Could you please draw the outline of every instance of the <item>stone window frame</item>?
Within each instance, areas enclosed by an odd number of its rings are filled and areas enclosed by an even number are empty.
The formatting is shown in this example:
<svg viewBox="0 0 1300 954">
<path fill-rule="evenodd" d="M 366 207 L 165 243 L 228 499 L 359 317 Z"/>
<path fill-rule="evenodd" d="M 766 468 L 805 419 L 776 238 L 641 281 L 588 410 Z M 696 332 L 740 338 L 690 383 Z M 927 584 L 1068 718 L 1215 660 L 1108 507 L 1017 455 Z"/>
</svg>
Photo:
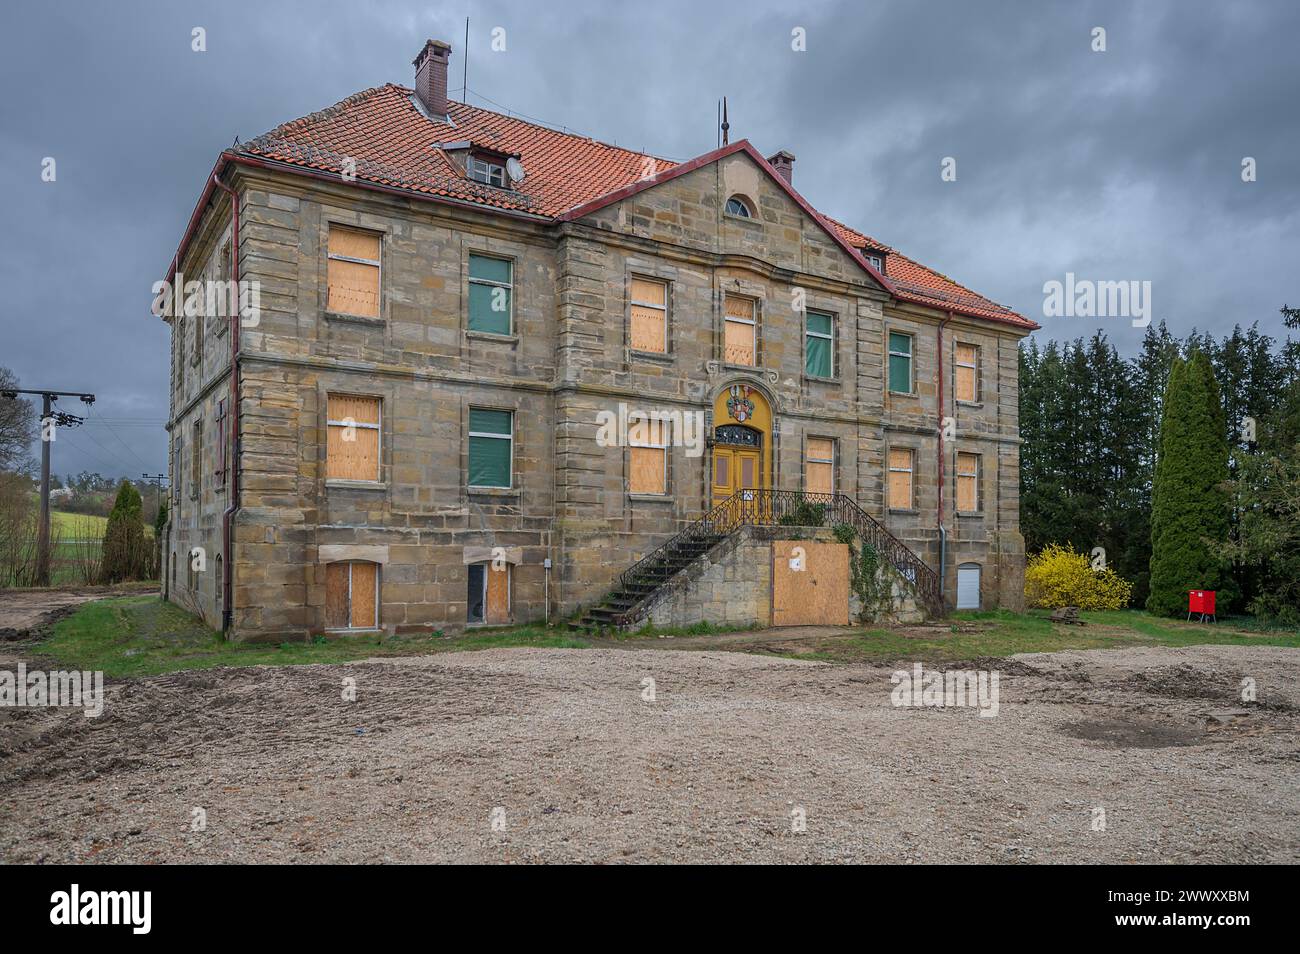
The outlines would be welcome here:
<svg viewBox="0 0 1300 954">
<path fill-rule="evenodd" d="M 841 322 L 845 311 L 836 303 L 829 305 L 814 301 L 806 301 L 802 314 L 802 331 L 800 355 L 801 359 L 801 376 L 807 382 L 827 384 L 842 384 L 842 369 L 840 357 L 841 335 Z M 831 320 L 831 374 L 827 377 L 808 374 L 807 363 L 808 315 L 810 311 L 829 316 Z"/>
<path fill-rule="evenodd" d="M 463 477 L 463 487 L 466 494 L 472 496 L 494 496 L 519 497 L 522 491 L 516 468 L 519 457 L 519 408 L 490 403 L 476 403 L 469 399 L 463 406 L 462 434 L 463 438 L 463 456 L 461 470 Z M 471 410 L 499 411 L 509 413 L 511 422 L 509 439 L 511 444 L 510 475 L 510 485 L 504 487 L 490 486 L 473 486 L 469 484 L 470 436 L 485 436 L 497 439 L 506 439 L 498 435 L 477 434 L 469 429 L 470 414 Z"/>
<path fill-rule="evenodd" d="M 344 386 L 336 388 L 324 383 L 318 386 L 319 421 L 324 440 L 320 442 L 321 454 L 321 480 L 325 488 L 386 491 L 388 486 L 386 477 L 391 439 L 385 424 L 385 408 L 388 398 L 387 394 L 361 391 Z M 375 426 L 379 433 L 379 457 L 378 478 L 374 480 L 363 480 L 348 478 L 336 478 L 328 476 L 328 431 L 330 426 L 329 401 L 331 395 L 357 397 L 377 400 L 379 404 L 379 424 Z"/>
<path fill-rule="evenodd" d="M 673 362 L 677 358 L 673 343 L 673 324 L 675 289 L 676 281 L 663 270 L 643 265 L 629 265 L 625 271 L 624 318 L 624 339 L 627 343 L 627 355 L 640 359 L 662 362 Z M 661 352 L 648 351 L 631 347 L 632 297 L 632 284 L 634 279 L 659 283 L 665 285 L 664 326 L 665 350 Z"/>
<path fill-rule="evenodd" d="M 662 430 L 660 436 L 660 443 L 643 443 L 633 444 L 630 434 L 633 424 L 629 418 L 628 425 L 629 435 L 623 451 L 626 495 L 629 500 L 652 502 L 672 500 L 673 496 L 672 489 L 673 468 L 671 463 L 674 438 L 670 422 L 659 422 L 659 426 Z M 664 491 L 659 493 L 631 490 L 632 460 L 632 447 L 663 449 L 663 473 Z M 650 415 L 650 419 L 653 424 L 654 418 Z"/>
<path fill-rule="evenodd" d="M 229 229 L 218 243 L 217 258 L 217 280 L 224 283 L 233 280 L 233 245 Z M 228 320 L 218 321 L 214 333 L 215 338 L 224 336 L 231 320 L 241 320 L 241 313 L 237 310 L 235 316 L 225 316 Z M 237 287 L 235 291 L 237 309 L 242 297 Z"/>
<path fill-rule="evenodd" d="M 953 343 L 953 393 L 954 399 L 958 404 L 970 406 L 981 406 L 982 384 L 981 379 L 982 365 L 982 348 L 980 344 L 973 341 L 954 338 Z M 960 397 L 957 388 L 957 367 L 972 367 L 974 386 L 974 397 L 969 399 Z M 973 348 L 975 353 L 973 365 L 961 363 L 958 359 L 958 350 L 961 346 Z"/>
<path fill-rule="evenodd" d="M 389 254 L 393 227 L 388 223 L 376 224 L 371 216 L 363 223 L 363 214 L 330 207 L 322 212 L 318 231 L 319 259 L 321 270 L 318 292 L 318 311 L 325 319 L 364 325 L 387 326 L 389 322 L 389 311 L 391 296 L 386 286 L 388 279 L 385 263 Z M 346 230 L 374 233 L 380 237 L 379 278 L 379 314 L 373 317 L 333 311 L 329 310 L 329 233 L 333 225 Z"/>
<path fill-rule="evenodd" d="M 460 280 L 461 303 L 459 321 L 462 338 L 503 343 L 518 343 L 521 337 L 519 328 L 522 317 L 520 306 L 521 295 L 526 283 L 522 267 L 526 247 L 520 243 L 500 241 L 473 234 L 467 234 L 462 237 L 461 247 Z M 471 255 L 509 262 L 511 266 L 510 297 L 510 333 L 504 334 L 476 330 L 470 328 L 469 288 L 471 283 L 469 268 Z"/>
<path fill-rule="evenodd" d="M 491 573 L 498 572 L 493 570 L 493 559 L 471 561 L 464 564 L 466 569 L 466 600 L 465 604 L 466 628 L 471 629 L 507 625 L 511 624 L 487 620 L 488 594 Z M 469 598 L 470 568 L 476 566 L 482 567 L 482 593 L 483 619 L 469 619 L 469 613 L 472 603 Z M 504 565 L 506 592 L 506 607 L 508 620 L 514 621 L 515 573 L 515 563 L 507 560 Z"/>
<path fill-rule="evenodd" d="M 892 397 L 919 397 L 917 389 L 917 349 L 918 333 L 913 329 L 887 322 L 884 327 L 884 352 L 885 356 L 884 379 L 884 389 L 886 394 Z M 908 337 L 911 343 L 908 355 L 909 365 L 909 391 L 896 391 L 891 386 L 890 358 L 895 355 L 890 345 L 890 337 L 895 334 Z"/>
<path fill-rule="evenodd" d="M 192 447 L 190 465 L 191 470 L 190 479 L 190 497 L 193 501 L 200 497 L 202 482 L 202 457 L 203 417 L 201 409 L 198 409 L 190 427 Z"/>
<path fill-rule="evenodd" d="M 834 435 L 805 432 L 802 459 L 802 487 L 804 492 L 808 492 L 808 463 L 831 463 L 831 494 L 837 493 L 840 483 L 838 471 L 842 456 L 839 446 L 841 440 Z M 830 441 L 831 445 L 831 457 L 829 461 L 811 458 L 809 445 L 812 440 Z"/>
<path fill-rule="evenodd" d="M 323 628 L 324 632 L 341 633 L 378 631 L 382 626 L 382 583 L 383 565 L 373 561 L 361 559 L 350 559 L 324 562 L 320 564 L 328 575 L 328 566 L 343 565 L 348 566 L 349 614 L 351 610 L 351 594 L 353 579 L 352 566 L 359 564 L 374 566 L 374 623 L 369 626 L 353 626 L 349 617 L 349 625 L 345 627 L 329 627 L 327 617 Z"/>
<path fill-rule="evenodd" d="M 762 287 L 749 282 L 734 282 L 734 288 L 721 288 L 720 315 L 720 325 L 717 343 L 719 365 L 729 371 L 738 371 L 760 374 L 764 367 L 765 354 L 763 344 L 764 306 L 765 299 Z M 753 302 L 754 351 L 754 363 L 750 365 L 732 363 L 726 360 L 726 326 L 728 319 L 726 312 L 726 300 L 729 296 Z"/>
<path fill-rule="evenodd" d="M 984 477 L 984 468 L 983 455 L 980 451 L 965 450 L 957 448 L 954 455 L 954 513 L 959 517 L 984 517 L 984 499 L 985 495 L 982 491 L 982 485 Z M 960 493 L 960 481 L 964 478 L 974 478 L 975 494 L 975 507 L 972 511 L 959 509 Z M 975 457 L 975 474 L 963 474 L 961 470 L 961 460 L 963 456 Z"/>
<path fill-rule="evenodd" d="M 884 485 L 885 508 L 888 513 L 918 513 L 918 473 L 920 457 L 919 448 L 912 444 L 887 442 L 885 450 L 884 467 Z M 891 461 L 894 450 L 907 451 L 910 455 L 910 499 L 906 507 L 895 507 L 891 499 L 890 476 L 894 471 Z"/>
<path fill-rule="evenodd" d="M 758 222 L 757 204 L 748 196 L 743 193 L 737 192 L 728 195 L 723 205 L 723 215 L 729 218 L 752 223 Z M 734 200 L 747 211 L 743 214 L 730 211 L 729 206 Z"/>
</svg>

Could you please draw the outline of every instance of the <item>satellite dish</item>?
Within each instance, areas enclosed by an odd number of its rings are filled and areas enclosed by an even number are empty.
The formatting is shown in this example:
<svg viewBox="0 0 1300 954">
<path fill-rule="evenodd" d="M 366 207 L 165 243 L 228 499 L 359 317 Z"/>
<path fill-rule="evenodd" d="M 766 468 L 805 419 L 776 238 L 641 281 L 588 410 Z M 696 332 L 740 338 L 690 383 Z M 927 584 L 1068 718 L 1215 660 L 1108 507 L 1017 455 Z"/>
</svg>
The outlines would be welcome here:
<svg viewBox="0 0 1300 954">
<path fill-rule="evenodd" d="M 510 177 L 513 182 L 522 182 L 525 178 L 526 173 L 522 163 L 517 157 L 510 157 L 506 163 L 506 169 Z"/>
</svg>

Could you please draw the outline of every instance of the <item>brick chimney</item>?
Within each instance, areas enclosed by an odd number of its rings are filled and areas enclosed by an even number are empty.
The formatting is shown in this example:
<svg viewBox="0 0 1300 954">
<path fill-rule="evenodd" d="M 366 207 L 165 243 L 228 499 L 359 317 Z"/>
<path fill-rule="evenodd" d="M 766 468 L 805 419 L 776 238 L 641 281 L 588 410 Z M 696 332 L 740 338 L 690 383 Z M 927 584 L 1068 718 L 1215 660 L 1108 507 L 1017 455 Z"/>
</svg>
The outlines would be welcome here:
<svg viewBox="0 0 1300 954">
<path fill-rule="evenodd" d="M 766 160 L 773 166 L 778 174 L 788 183 L 792 185 L 793 164 L 794 164 L 796 157 L 786 150 L 782 150 L 771 156 Z"/>
<path fill-rule="evenodd" d="M 427 111 L 434 117 L 445 117 L 448 113 L 447 82 L 448 63 L 452 48 L 448 43 L 429 39 L 420 53 L 413 62 L 416 69 L 415 86 L 416 95 Z"/>
</svg>

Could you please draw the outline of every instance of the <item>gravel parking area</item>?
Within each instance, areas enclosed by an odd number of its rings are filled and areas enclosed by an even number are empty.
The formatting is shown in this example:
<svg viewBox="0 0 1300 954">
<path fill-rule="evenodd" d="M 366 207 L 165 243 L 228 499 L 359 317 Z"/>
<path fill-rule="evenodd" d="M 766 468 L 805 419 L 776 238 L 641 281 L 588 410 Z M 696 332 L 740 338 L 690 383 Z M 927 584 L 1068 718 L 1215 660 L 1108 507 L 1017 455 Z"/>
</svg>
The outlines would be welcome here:
<svg viewBox="0 0 1300 954">
<path fill-rule="evenodd" d="M 1025 862 L 1295 862 L 1300 855 L 1300 652 L 1283 648 L 1204 647 L 1056 653 L 992 661 L 1001 674 L 999 715 L 981 718 L 973 709 L 897 708 L 890 701 L 892 667 L 836 666 L 727 652 L 659 650 L 499 650 L 337 665 L 195 671 L 111 684 L 103 717 L 86 719 L 79 710 L 0 709 L 0 859 L 9 862 Z M 1255 680 L 1259 703 L 1242 707 L 1238 687 L 1245 676 Z M 356 701 L 342 700 L 344 679 L 355 679 Z"/>
</svg>

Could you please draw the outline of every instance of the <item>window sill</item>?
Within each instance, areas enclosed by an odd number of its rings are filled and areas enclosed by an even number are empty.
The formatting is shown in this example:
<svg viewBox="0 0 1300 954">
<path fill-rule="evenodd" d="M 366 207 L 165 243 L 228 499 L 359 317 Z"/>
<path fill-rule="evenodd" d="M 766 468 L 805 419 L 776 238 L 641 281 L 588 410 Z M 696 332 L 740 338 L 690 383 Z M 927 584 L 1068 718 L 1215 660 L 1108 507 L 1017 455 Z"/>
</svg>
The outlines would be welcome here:
<svg viewBox="0 0 1300 954">
<path fill-rule="evenodd" d="M 516 488 L 467 487 L 467 492 L 469 496 L 495 497 L 498 498 L 519 498 L 522 492 Z"/>
<path fill-rule="evenodd" d="M 919 399 L 920 395 L 916 391 L 904 392 L 889 390 L 887 393 L 890 398 L 896 398 Z"/>
<path fill-rule="evenodd" d="M 670 364 L 675 361 L 675 355 L 668 352 L 649 351 L 629 348 L 629 354 L 632 358 L 648 360 L 663 363 Z"/>
<path fill-rule="evenodd" d="M 956 515 L 958 519 L 982 520 L 985 516 L 984 512 L 980 511 L 957 511 Z"/>
<path fill-rule="evenodd" d="M 629 492 L 627 495 L 628 500 L 633 502 L 656 503 L 671 503 L 674 499 L 670 494 L 653 494 L 635 493 Z"/>
<path fill-rule="evenodd" d="M 520 339 L 518 335 L 514 334 L 504 334 L 467 329 L 464 333 L 466 338 L 500 343 L 517 344 Z"/>
<path fill-rule="evenodd" d="M 892 514 L 907 515 L 917 515 L 921 512 L 916 508 L 894 508 L 888 508 L 888 512 Z"/>
<path fill-rule="evenodd" d="M 742 224 L 761 227 L 763 223 L 754 216 L 742 216 L 727 212 L 724 209 L 723 215 L 724 219 L 733 221 Z"/>
<path fill-rule="evenodd" d="M 760 375 L 764 374 L 764 369 L 757 365 L 733 364 L 734 363 L 722 362 L 722 369 L 730 371 L 745 371 Z"/>
<path fill-rule="evenodd" d="M 356 324 L 369 327 L 383 327 L 386 323 L 382 317 L 365 316 L 325 311 L 322 316 L 328 321 L 334 321 L 345 323 Z"/>
<path fill-rule="evenodd" d="M 984 403 L 981 401 L 970 401 L 958 399 L 955 403 L 960 407 L 966 407 L 974 409 L 979 409 L 984 407 Z"/>
<path fill-rule="evenodd" d="M 326 489 L 348 489 L 385 491 L 388 484 L 384 481 L 374 481 L 354 480 L 339 478 L 326 478 L 325 483 Z"/>
<path fill-rule="evenodd" d="M 842 379 L 838 376 L 825 377 L 817 375 L 810 375 L 805 372 L 802 377 L 805 382 L 811 384 L 842 385 Z"/>
</svg>

